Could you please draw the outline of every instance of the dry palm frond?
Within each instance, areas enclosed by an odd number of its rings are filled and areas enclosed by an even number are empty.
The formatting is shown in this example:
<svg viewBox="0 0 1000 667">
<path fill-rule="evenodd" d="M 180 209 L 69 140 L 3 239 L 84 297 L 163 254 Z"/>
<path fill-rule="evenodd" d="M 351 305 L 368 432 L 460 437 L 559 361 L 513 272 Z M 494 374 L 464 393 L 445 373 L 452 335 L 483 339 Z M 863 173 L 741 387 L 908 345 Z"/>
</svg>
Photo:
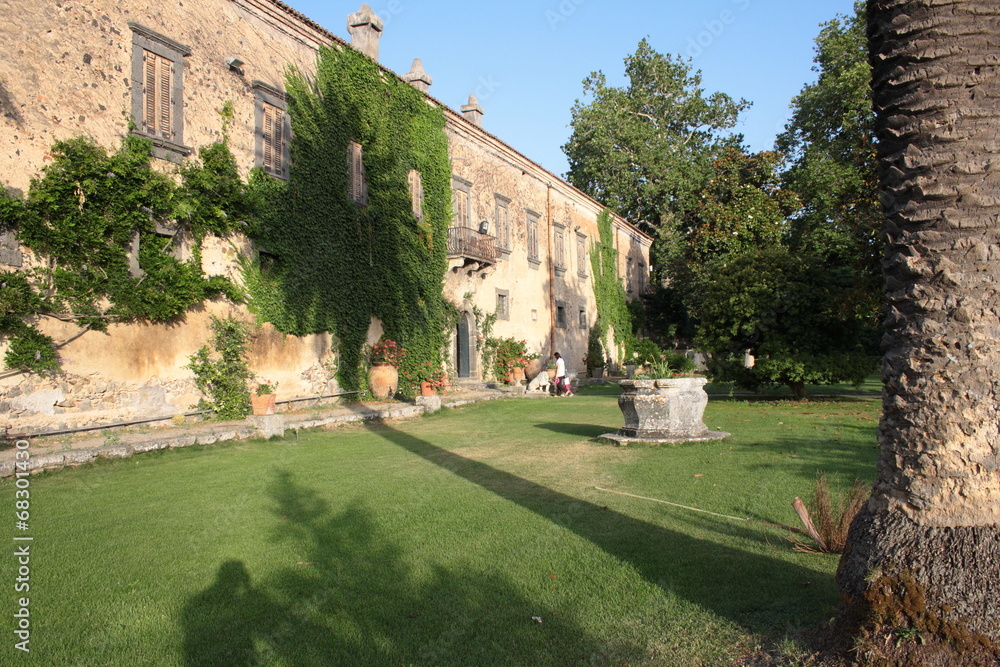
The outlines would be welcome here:
<svg viewBox="0 0 1000 667">
<path fill-rule="evenodd" d="M 866 501 L 870 492 L 868 485 L 856 480 L 851 489 L 836 501 L 832 497 L 825 475 L 821 475 L 817 481 L 811 508 L 807 509 L 804 503 L 797 497 L 792 504 L 816 545 L 808 545 L 796 540 L 793 541 L 795 550 L 811 553 L 842 553 L 846 542 L 848 530 L 854 518 Z"/>
</svg>

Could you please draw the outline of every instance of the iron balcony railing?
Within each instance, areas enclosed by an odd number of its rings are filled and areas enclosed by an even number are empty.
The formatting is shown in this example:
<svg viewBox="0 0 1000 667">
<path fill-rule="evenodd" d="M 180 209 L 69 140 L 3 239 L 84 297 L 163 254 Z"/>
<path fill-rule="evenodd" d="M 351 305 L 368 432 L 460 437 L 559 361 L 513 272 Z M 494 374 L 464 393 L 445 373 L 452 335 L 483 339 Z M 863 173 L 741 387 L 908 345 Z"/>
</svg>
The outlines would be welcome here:
<svg viewBox="0 0 1000 667">
<path fill-rule="evenodd" d="M 498 251 L 496 241 L 496 237 L 482 233 L 474 229 L 463 227 L 450 227 L 448 231 L 448 257 L 463 257 L 487 263 L 496 263 L 498 256 Z"/>
</svg>

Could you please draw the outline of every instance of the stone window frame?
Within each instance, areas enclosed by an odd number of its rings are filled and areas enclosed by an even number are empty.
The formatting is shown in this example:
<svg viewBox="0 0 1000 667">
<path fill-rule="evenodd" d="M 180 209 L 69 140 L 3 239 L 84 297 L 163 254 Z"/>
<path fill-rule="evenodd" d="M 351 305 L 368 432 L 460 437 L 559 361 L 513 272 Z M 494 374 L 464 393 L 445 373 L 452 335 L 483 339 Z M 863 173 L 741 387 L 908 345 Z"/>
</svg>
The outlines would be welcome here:
<svg viewBox="0 0 1000 667">
<path fill-rule="evenodd" d="M 566 305 L 565 301 L 555 300 L 555 327 L 561 329 L 567 329 L 568 327 L 566 312 Z"/>
<path fill-rule="evenodd" d="M 525 212 L 526 237 L 527 241 L 527 257 L 530 267 L 536 269 L 540 266 L 541 260 L 539 254 L 539 226 L 541 215 L 530 209 L 526 209 Z"/>
<path fill-rule="evenodd" d="M 626 293 L 632 294 L 634 290 L 633 279 L 633 267 L 634 259 L 630 254 L 626 258 L 625 278 L 626 284 Z"/>
<path fill-rule="evenodd" d="M 250 84 L 254 94 L 255 116 L 255 165 L 276 178 L 283 180 L 288 180 L 290 176 L 290 118 L 287 112 L 287 102 L 284 92 L 261 81 L 255 80 Z M 276 170 L 265 164 L 265 150 L 266 146 L 265 127 L 265 118 L 266 108 L 265 104 L 280 112 L 280 132 L 272 134 L 271 149 L 272 153 L 277 147 L 280 151 L 280 168 Z M 277 133 L 277 141 L 272 138 Z"/>
<path fill-rule="evenodd" d="M 497 302 L 496 313 L 498 320 L 510 320 L 511 307 L 509 290 L 506 290 L 497 288 L 496 291 Z"/>
<path fill-rule="evenodd" d="M 511 255 L 511 237 L 509 209 L 510 199 L 495 192 L 495 209 L 494 213 L 497 243 L 497 248 L 504 257 Z"/>
<path fill-rule="evenodd" d="M 586 304 L 582 302 L 579 306 L 579 327 L 581 330 L 585 330 L 589 328 Z"/>
<path fill-rule="evenodd" d="M 589 263 L 589 259 L 586 246 L 587 236 L 584 232 L 576 231 L 578 271 L 579 278 L 589 278 L 589 273 L 588 269 Z"/>
<path fill-rule="evenodd" d="M 348 142 L 347 156 L 348 168 L 348 196 L 351 202 L 361 207 L 368 206 L 368 185 L 364 165 L 362 144 L 354 139 Z"/>
<path fill-rule="evenodd" d="M 21 267 L 23 264 L 23 255 L 14 230 L 10 229 L 0 228 L 0 264 L 13 267 Z"/>
<path fill-rule="evenodd" d="M 471 194 L 472 182 L 453 174 L 452 180 L 453 208 L 453 226 L 461 227 L 472 229 L 474 224 L 472 213 L 472 201 Z M 459 201 L 464 198 L 465 205 L 465 219 L 463 220 L 459 214 L 458 206 Z"/>
<path fill-rule="evenodd" d="M 566 250 L 565 235 L 566 225 L 562 223 L 553 223 L 553 261 L 555 274 L 558 276 L 563 276 L 567 273 L 568 269 L 566 258 Z"/>
<path fill-rule="evenodd" d="M 648 276 L 645 263 L 640 259 L 638 263 L 638 269 L 637 274 L 639 294 L 645 294 L 647 290 L 647 280 Z"/>
<path fill-rule="evenodd" d="M 416 220 L 421 221 L 425 218 L 423 210 L 424 204 L 424 192 L 421 172 L 415 168 L 409 170 L 407 177 L 408 187 L 411 203 L 411 210 Z"/>
<path fill-rule="evenodd" d="M 132 116 L 135 125 L 133 133 L 151 140 L 155 157 L 178 163 L 193 153 L 193 149 L 183 143 L 184 116 L 183 77 L 183 59 L 191 54 L 191 48 L 136 22 L 129 21 L 127 25 L 132 30 L 132 70 L 131 74 Z M 150 53 L 171 62 L 169 137 L 145 130 L 145 53 Z"/>
</svg>

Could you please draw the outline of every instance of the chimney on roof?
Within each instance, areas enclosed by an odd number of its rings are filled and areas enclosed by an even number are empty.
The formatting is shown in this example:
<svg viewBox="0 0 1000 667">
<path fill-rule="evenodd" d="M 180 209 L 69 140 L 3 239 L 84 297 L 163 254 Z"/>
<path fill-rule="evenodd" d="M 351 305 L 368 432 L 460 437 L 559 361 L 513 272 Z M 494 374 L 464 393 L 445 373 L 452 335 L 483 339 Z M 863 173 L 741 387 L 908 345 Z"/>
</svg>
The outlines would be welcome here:
<svg viewBox="0 0 1000 667">
<path fill-rule="evenodd" d="M 373 12 L 368 4 L 364 2 L 358 12 L 348 16 L 347 26 L 350 34 L 352 47 L 368 56 L 378 62 L 379 41 L 383 28 L 383 20 Z"/>
<path fill-rule="evenodd" d="M 412 64 L 409 72 L 401 77 L 405 81 L 409 83 L 414 87 L 422 92 L 427 93 L 429 88 L 432 83 L 432 77 L 425 72 L 420 58 L 415 58 Z"/>
<path fill-rule="evenodd" d="M 482 118 L 484 114 L 483 108 L 479 105 L 475 94 L 470 94 L 467 104 L 462 106 L 460 109 L 465 118 L 478 127 L 482 127 Z"/>
</svg>

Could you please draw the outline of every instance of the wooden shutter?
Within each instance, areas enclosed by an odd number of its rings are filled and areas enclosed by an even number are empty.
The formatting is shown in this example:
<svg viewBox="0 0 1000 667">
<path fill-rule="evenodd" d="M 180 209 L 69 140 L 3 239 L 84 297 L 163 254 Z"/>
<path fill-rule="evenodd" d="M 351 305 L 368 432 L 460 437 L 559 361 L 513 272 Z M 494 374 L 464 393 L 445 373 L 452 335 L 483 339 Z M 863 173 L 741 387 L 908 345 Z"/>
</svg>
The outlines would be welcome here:
<svg viewBox="0 0 1000 667">
<path fill-rule="evenodd" d="M 262 103 L 263 114 L 262 141 L 262 167 L 268 172 L 279 176 L 283 174 L 283 143 L 284 137 L 283 133 L 284 113 L 280 108 L 266 103 Z"/>
<path fill-rule="evenodd" d="M 273 112 L 272 130 L 273 136 L 272 149 L 273 173 L 279 175 L 283 174 L 284 167 L 283 163 L 284 141 L 284 112 L 280 109 L 276 107 L 271 107 Z"/>
<path fill-rule="evenodd" d="M 172 124 L 172 84 L 174 73 L 174 62 L 144 49 L 143 54 L 144 83 L 143 90 L 143 109 L 142 128 L 143 132 L 169 139 L 173 137 Z"/>
</svg>

